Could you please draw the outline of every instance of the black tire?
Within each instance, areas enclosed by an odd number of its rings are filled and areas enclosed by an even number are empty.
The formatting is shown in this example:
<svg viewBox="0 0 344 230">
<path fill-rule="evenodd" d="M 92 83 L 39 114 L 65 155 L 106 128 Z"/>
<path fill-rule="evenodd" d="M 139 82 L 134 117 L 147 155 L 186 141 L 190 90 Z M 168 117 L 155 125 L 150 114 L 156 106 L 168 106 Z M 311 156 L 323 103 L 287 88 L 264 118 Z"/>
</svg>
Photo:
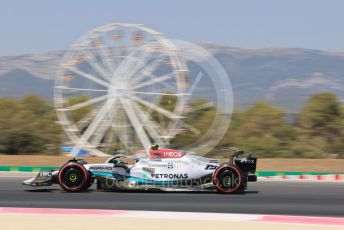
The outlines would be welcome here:
<svg viewBox="0 0 344 230">
<path fill-rule="evenodd" d="M 245 186 L 245 182 L 241 170 L 237 167 L 233 165 L 229 165 L 225 164 L 220 166 L 214 171 L 213 176 L 213 183 L 219 193 L 235 193 L 239 192 L 243 190 Z"/>
<path fill-rule="evenodd" d="M 83 165 L 76 162 L 69 162 L 61 167 L 58 174 L 58 182 L 62 189 L 63 188 L 65 191 L 70 192 L 79 192 L 84 190 L 91 186 L 92 184 L 89 172 L 87 171 Z"/>
</svg>

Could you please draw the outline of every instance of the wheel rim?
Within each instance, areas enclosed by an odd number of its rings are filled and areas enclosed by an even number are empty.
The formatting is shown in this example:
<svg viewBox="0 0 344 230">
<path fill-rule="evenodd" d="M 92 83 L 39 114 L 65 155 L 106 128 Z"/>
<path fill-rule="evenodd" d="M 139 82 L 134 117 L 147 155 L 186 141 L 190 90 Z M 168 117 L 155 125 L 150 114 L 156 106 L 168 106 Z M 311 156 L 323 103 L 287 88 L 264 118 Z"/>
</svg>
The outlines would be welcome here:
<svg viewBox="0 0 344 230">
<path fill-rule="evenodd" d="M 78 188 L 82 186 L 83 186 L 83 176 L 79 169 L 74 168 L 70 168 L 66 170 L 63 175 L 63 181 L 65 185 L 69 188 L 76 189 L 74 188 Z"/>
<path fill-rule="evenodd" d="M 238 184 L 239 180 L 239 178 L 236 174 L 236 173 L 230 170 L 224 170 L 219 176 L 219 182 L 222 187 L 226 189 L 231 189 L 235 188 Z"/>
<path fill-rule="evenodd" d="M 71 182 L 75 182 L 77 179 L 78 178 L 76 174 L 72 173 L 74 174 L 70 174 L 69 179 Z"/>
<path fill-rule="evenodd" d="M 231 187 L 232 185 L 232 179 L 231 178 L 233 177 L 229 176 L 225 176 L 223 179 L 223 185 L 226 187 Z"/>
<path fill-rule="evenodd" d="M 236 191 L 240 188 L 242 180 L 241 177 L 240 171 L 233 167 L 228 167 L 220 169 L 214 173 L 214 183 L 217 188 L 220 192 L 229 193 L 235 192 Z"/>
</svg>

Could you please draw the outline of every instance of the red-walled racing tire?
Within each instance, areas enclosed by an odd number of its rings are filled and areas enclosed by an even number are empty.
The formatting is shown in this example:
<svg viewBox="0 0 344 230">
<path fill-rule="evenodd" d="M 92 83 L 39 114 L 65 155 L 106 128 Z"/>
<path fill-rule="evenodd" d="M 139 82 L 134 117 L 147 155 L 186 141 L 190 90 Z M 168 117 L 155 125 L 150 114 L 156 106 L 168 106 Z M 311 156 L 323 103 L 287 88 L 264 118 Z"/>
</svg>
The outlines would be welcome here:
<svg viewBox="0 0 344 230">
<path fill-rule="evenodd" d="M 212 181 L 213 179 L 213 183 L 219 193 L 235 193 L 243 190 L 244 186 L 244 180 L 243 175 L 240 169 L 234 165 L 231 165 L 225 164 L 220 166 L 214 171 Z"/>
<path fill-rule="evenodd" d="M 91 180 L 89 172 L 88 172 L 82 164 L 75 162 L 69 162 L 61 167 L 58 174 L 58 183 L 65 191 L 70 192 L 79 192 L 84 190 L 91 186 Z"/>
</svg>

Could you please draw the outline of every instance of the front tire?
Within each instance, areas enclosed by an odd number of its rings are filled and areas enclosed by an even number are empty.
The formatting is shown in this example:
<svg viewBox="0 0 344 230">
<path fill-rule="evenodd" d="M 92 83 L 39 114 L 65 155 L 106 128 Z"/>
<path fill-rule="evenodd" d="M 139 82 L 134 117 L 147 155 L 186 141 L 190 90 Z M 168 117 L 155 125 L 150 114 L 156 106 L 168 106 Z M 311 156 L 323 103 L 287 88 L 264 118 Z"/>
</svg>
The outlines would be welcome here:
<svg viewBox="0 0 344 230">
<path fill-rule="evenodd" d="M 58 174 L 58 183 L 65 191 L 70 192 L 79 192 L 84 190 L 91 186 L 91 180 L 89 172 L 86 170 L 84 166 L 76 162 L 69 162 L 61 167 Z"/>
<path fill-rule="evenodd" d="M 245 182 L 244 181 L 243 175 L 240 169 L 234 165 L 230 165 L 224 164 L 226 165 L 222 165 L 215 170 L 213 174 L 213 183 L 219 193 L 235 193 L 243 190 Z"/>
</svg>

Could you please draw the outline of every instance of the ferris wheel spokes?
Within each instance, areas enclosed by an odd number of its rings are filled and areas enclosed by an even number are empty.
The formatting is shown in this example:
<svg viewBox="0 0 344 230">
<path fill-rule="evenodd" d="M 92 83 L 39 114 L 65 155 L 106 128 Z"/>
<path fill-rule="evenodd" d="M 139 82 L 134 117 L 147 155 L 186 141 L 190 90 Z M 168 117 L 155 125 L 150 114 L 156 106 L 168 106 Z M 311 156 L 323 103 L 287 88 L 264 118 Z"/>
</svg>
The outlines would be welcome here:
<svg viewBox="0 0 344 230">
<path fill-rule="evenodd" d="M 90 122 L 94 117 L 97 113 L 99 109 L 95 109 L 93 110 L 88 113 L 83 117 L 76 122 L 76 126 L 77 126 L 79 130 L 81 130 L 87 127 Z"/>
<path fill-rule="evenodd" d="M 149 148 L 151 142 L 167 145 L 170 139 L 169 123 L 175 123 L 178 119 L 182 119 L 182 111 L 175 109 L 183 102 L 182 98 L 187 95 L 178 77 L 179 71 L 183 65 L 177 56 L 177 49 L 160 34 L 141 25 L 119 24 L 110 24 L 91 31 L 80 39 L 65 56 L 63 62 L 68 64 L 63 65 L 57 76 L 55 91 L 55 103 L 60 121 L 69 137 L 75 144 L 74 154 L 82 148 L 98 155 L 112 144 L 112 138 L 116 138 L 129 149 L 140 148 Z M 165 104 L 159 102 L 163 98 L 172 98 L 173 102 L 166 110 Z M 174 65 L 164 65 L 167 63 L 178 63 Z"/>
<path fill-rule="evenodd" d="M 103 120 L 106 115 L 107 117 L 107 115 L 109 111 L 109 103 L 107 100 L 102 106 L 99 111 L 90 123 L 85 131 L 82 135 L 80 139 L 81 144 L 82 143 L 86 143 L 90 138 Z"/>
<path fill-rule="evenodd" d="M 95 92 L 108 92 L 107 88 L 106 90 L 100 89 L 82 88 L 67 87 L 65 86 L 57 86 L 57 88 L 62 88 L 60 89 L 71 91 L 71 93 L 78 91 L 82 91 Z M 68 93 L 67 91 L 66 93 Z"/>
<path fill-rule="evenodd" d="M 130 101 L 127 99 L 120 99 L 121 104 L 125 111 L 128 118 L 133 125 L 133 127 L 136 132 L 140 142 L 145 149 L 149 149 L 150 145 L 151 147 L 151 142 L 145 130 L 135 112 Z"/>
<path fill-rule="evenodd" d="M 99 37 L 100 41 L 101 41 L 100 50 L 100 56 L 103 64 L 105 64 L 105 65 L 109 71 L 108 72 L 112 74 L 115 70 L 116 67 L 115 66 L 111 61 L 111 54 L 105 45 L 104 39 L 101 37 Z"/>
<path fill-rule="evenodd" d="M 143 51 L 140 53 L 144 55 L 138 55 L 136 58 L 141 61 L 140 62 L 138 66 L 137 63 L 133 63 L 134 65 L 135 66 L 130 66 L 128 73 L 129 76 L 134 76 L 143 69 L 148 68 L 152 63 L 157 62 L 158 62 L 159 65 L 161 61 L 161 57 L 163 57 L 167 55 L 163 53 L 151 52 L 143 49 L 146 47 L 140 47 L 139 51 Z M 135 57 L 136 54 L 140 52 L 135 52 L 128 57 Z M 156 65 L 153 69 L 152 67 L 150 72 L 154 70 L 157 66 Z"/>
<path fill-rule="evenodd" d="M 165 87 L 163 89 L 161 88 L 159 89 L 163 90 L 170 90 L 175 91 L 175 85 L 171 85 L 170 82 L 162 81 L 158 83 L 163 86 Z M 143 70 L 142 75 L 144 75 L 149 78 L 152 79 L 158 78 L 159 77 L 151 73 L 144 71 Z M 141 82 L 134 82 L 133 85 L 140 83 Z"/>
<path fill-rule="evenodd" d="M 152 103 L 148 101 L 142 100 L 141 98 L 131 95 L 130 98 L 147 107 L 149 107 L 157 112 L 162 114 L 171 119 L 179 119 L 183 118 L 183 117 L 176 114 L 170 111 L 158 106 L 157 105 Z"/>
<path fill-rule="evenodd" d="M 151 92 L 135 91 L 123 91 L 126 92 L 130 92 L 132 94 L 148 95 L 152 95 L 167 96 L 174 96 L 178 97 L 190 95 L 187 93 L 174 93 L 158 92 Z M 165 87 L 164 89 L 166 89 Z"/>
<path fill-rule="evenodd" d="M 159 129 L 157 124 L 151 120 L 150 116 L 149 116 L 145 113 L 138 107 L 140 107 L 137 103 L 133 102 L 133 108 L 140 118 L 141 116 L 142 118 L 142 122 L 145 128 L 148 132 L 155 142 L 161 146 L 164 146 L 166 143 L 163 139 L 162 137 L 165 136 L 163 129 Z"/>
<path fill-rule="evenodd" d="M 172 72 L 161 76 L 152 75 L 152 79 L 148 81 L 142 82 L 144 83 L 137 84 L 132 87 L 133 90 L 141 88 L 162 82 L 172 78 L 175 77 L 176 73 Z"/>
<path fill-rule="evenodd" d="M 109 116 L 107 116 L 106 119 L 102 120 L 101 122 L 94 133 L 92 138 L 90 142 L 91 145 L 95 147 L 99 147 L 101 143 L 101 142 L 106 135 L 106 134 L 111 127 L 112 124 L 110 123 L 112 122 Z"/>
<path fill-rule="evenodd" d="M 75 104 L 74 105 L 64 108 L 59 109 L 62 111 L 71 111 L 83 108 L 84 107 L 89 106 L 93 104 L 101 102 L 107 99 L 108 97 L 108 95 L 104 95 L 102 96 L 88 100 L 89 101 L 85 101 L 77 104 Z"/>
<path fill-rule="evenodd" d="M 105 68 L 101 68 L 97 62 L 96 59 L 92 53 L 86 49 L 82 49 L 78 50 L 84 55 L 87 57 L 86 58 L 87 61 L 94 70 L 98 72 L 103 79 L 108 81 L 109 79 L 110 74 L 109 72 L 107 73 L 105 72 Z M 102 58 L 100 61 L 103 63 L 103 62 Z"/>
<path fill-rule="evenodd" d="M 133 72 L 132 76 L 134 76 L 132 80 L 132 84 L 136 84 L 138 83 L 147 76 L 150 76 L 158 66 L 163 61 L 160 59 L 156 60 L 155 60 L 145 66 L 144 68 L 138 69 L 138 68 L 134 71 Z M 153 62 L 153 64 L 151 63 Z M 139 73 L 141 74 L 138 74 Z M 139 76 L 136 76 L 137 75 Z"/>
<path fill-rule="evenodd" d="M 64 68 L 87 79 L 99 84 L 100 85 L 101 85 L 107 88 L 110 86 L 110 83 L 107 82 L 101 79 L 96 77 L 96 76 L 86 73 L 76 68 L 76 67 L 67 66 Z"/>
<path fill-rule="evenodd" d="M 203 73 L 201 72 L 199 72 L 196 77 L 196 78 L 191 85 L 188 90 L 185 97 L 183 97 L 184 103 L 184 105 L 187 105 L 191 98 L 202 77 L 203 77 Z M 201 132 L 197 129 L 186 123 L 182 120 L 179 120 L 178 123 L 170 124 L 170 127 L 169 125 L 168 130 L 176 130 L 177 125 L 180 125 L 187 129 L 195 134 L 200 133 Z"/>
</svg>

